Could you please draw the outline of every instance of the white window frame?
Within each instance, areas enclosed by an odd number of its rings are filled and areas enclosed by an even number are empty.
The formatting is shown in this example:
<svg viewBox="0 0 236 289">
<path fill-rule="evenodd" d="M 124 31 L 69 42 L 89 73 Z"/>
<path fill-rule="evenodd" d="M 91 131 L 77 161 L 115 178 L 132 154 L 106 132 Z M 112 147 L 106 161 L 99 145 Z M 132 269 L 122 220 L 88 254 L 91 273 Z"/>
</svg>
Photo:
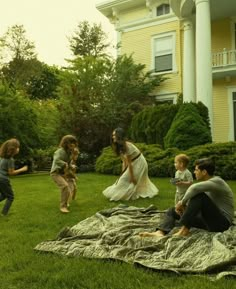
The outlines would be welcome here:
<svg viewBox="0 0 236 289">
<path fill-rule="evenodd" d="M 175 104 L 177 103 L 178 95 L 177 93 L 165 93 L 163 94 L 159 94 L 155 96 L 156 101 L 160 103 L 163 102 L 168 101 L 172 101 L 174 105 Z"/>
<path fill-rule="evenodd" d="M 163 74 L 175 73 L 177 69 L 176 66 L 176 33 L 174 32 L 167 32 L 169 33 L 164 33 L 153 36 L 151 40 L 152 51 L 151 56 L 152 57 L 151 62 L 151 70 L 153 70 L 153 73 L 158 75 Z M 167 37 L 171 37 L 172 39 L 172 51 L 171 49 L 172 57 L 172 68 L 173 69 L 169 70 L 158 72 L 155 71 L 155 57 L 158 56 L 157 53 L 157 51 L 155 51 L 155 44 L 157 40 L 162 38 L 166 38 Z M 165 55 L 165 53 L 160 53 L 160 55 Z M 168 54 L 167 52 L 166 55 Z"/>
<path fill-rule="evenodd" d="M 171 13 L 171 9 L 170 4 L 164 3 L 161 4 L 157 6 L 156 5 L 155 12 L 156 10 L 155 15 L 157 17 L 161 17 L 165 15 L 167 15 Z M 162 7 L 162 8 L 162 12 L 166 12 L 164 11 L 163 11 L 165 8 L 163 7 L 168 5 L 169 7 L 169 12 L 167 13 L 165 13 L 158 15 L 157 16 L 157 12 L 158 8 Z"/>
<path fill-rule="evenodd" d="M 229 117 L 229 128 L 228 137 L 228 141 L 235 141 L 234 138 L 234 120 L 233 103 L 233 95 L 234 91 L 236 94 L 236 87 L 228 87 L 228 101 Z"/>
</svg>

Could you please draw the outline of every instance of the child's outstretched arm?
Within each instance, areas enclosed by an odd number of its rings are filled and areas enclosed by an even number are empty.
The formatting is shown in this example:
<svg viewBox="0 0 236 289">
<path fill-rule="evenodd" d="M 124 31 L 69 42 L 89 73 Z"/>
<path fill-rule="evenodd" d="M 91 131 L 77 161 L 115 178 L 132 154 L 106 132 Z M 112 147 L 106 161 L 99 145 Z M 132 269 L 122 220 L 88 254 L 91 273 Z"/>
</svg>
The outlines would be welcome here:
<svg viewBox="0 0 236 289">
<path fill-rule="evenodd" d="M 8 174 L 12 176 L 15 175 L 20 174 L 18 173 L 24 172 L 28 170 L 28 166 L 26 165 L 21 168 L 16 170 L 14 168 L 8 169 Z"/>
</svg>

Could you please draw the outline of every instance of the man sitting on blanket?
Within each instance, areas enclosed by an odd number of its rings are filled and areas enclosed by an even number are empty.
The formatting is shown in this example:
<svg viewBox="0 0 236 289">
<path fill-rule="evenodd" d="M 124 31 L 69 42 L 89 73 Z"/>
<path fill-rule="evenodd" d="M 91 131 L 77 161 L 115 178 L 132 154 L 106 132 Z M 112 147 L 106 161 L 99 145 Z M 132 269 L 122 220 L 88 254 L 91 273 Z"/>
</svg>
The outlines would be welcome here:
<svg viewBox="0 0 236 289">
<path fill-rule="evenodd" d="M 194 174 L 199 182 L 191 185 L 187 190 L 182 200 L 177 203 L 175 207 L 168 209 L 163 220 L 159 226 L 157 232 L 142 232 L 138 235 L 142 237 L 155 236 L 163 236 L 170 232 L 175 226 L 176 220 L 179 220 L 181 227 L 179 231 L 173 235 L 178 236 L 188 236 L 191 227 L 198 227 L 213 232 L 222 232 L 228 229 L 232 224 L 234 213 L 234 207 L 233 192 L 227 183 L 220 177 L 214 175 L 215 165 L 212 159 L 208 158 L 195 160 L 195 167 Z"/>
</svg>

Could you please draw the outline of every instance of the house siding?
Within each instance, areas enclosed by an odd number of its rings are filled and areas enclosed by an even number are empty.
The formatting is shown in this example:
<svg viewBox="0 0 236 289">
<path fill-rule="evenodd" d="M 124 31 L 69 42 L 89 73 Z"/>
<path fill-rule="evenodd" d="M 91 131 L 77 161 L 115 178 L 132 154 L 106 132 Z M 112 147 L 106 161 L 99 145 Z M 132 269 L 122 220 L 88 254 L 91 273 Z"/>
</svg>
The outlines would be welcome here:
<svg viewBox="0 0 236 289">
<path fill-rule="evenodd" d="M 229 130 L 233 128 L 230 126 L 229 113 L 230 115 L 229 109 L 232 108 L 232 103 L 233 102 L 229 103 L 228 98 L 228 88 L 231 87 L 235 87 L 235 91 L 236 89 L 236 78 L 232 78 L 229 83 L 224 79 L 215 80 L 213 83 L 213 112 L 214 112 L 213 116 L 214 120 L 213 135 L 214 142 L 221 142 L 228 141 L 229 134 Z"/>
<path fill-rule="evenodd" d="M 180 36 L 179 21 L 174 21 L 167 23 L 156 26 L 151 26 L 140 29 L 124 32 L 122 33 L 121 40 L 122 46 L 121 50 L 121 54 L 126 54 L 128 55 L 133 54 L 133 58 L 137 63 L 141 63 L 146 65 L 146 70 L 152 70 L 152 38 L 158 35 L 163 33 L 174 32 L 176 33 L 176 53 L 175 58 L 177 71 L 175 73 L 167 74 L 162 74 L 165 76 L 169 78 L 169 79 L 162 83 L 158 90 L 160 94 L 167 93 L 182 93 L 181 70 L 182 68 L 180 52 Z M 144 50 L 144 43 L 147 44 Z"/>
<path fill-rule="evenodd" d="M 120 12 L 119 15 L 119 23 L 120 25 L 125 24 L 136 21 L 142 19 L 147 18 L 148 16 L 148 12 L 147 8 L 141 7 L 137 7 L 137 8 L 130 10 L 125 10 Z"/>
<path fill-rule="evenodd" d="M 146 0 L 140 5 L 140 1 L 135 8 L 119 11 L 119 20 L 116 24 L 117 29 L 120 33 L 121 48 L 118 52 L 122 54 L 133 55 L 134 60 L 145 65 L 147 71 L 152 69 L 152 38 L 162 33 L 175 32 L 176 36 L 175 58 L 176 62 L 176 71 L 169 74 L 161 74 L 165 77 L 169 77 L 156 89 L 156 95 L 171 94 L 179 94 L 183 93 L 183 65 L 184 53 L 183 48 L 184 39 L 183 22 L 179 19 L 186 20 L 189 16 L 175 20 L 175 14 L 171 14 L 155 17 L 153 9 L 152 14 L 146 6 Z M 232 140 L 233 121 L 232 120 L 232 102 L 229 102 L 230 96 L 229 91 L 236 91 L 236 66 L 225 67 L 221 67 L 217 61 L 217 65 L 218 72 L 213 70 L 212 104 L 213 106 L 213 142 L 223 142 Z M 224 49 L 229 50 L 235 49 L 235 32 L 232 24 L 236 21 L 236 15 L 230 18 L 225 17 L 211 22 L 211 41 L 212 53 L 221 53 Z M 187 11 L 188 3 L 193 2 L 189 0 L 183 0 L 181 1 L 171 1 L 172 8 L 177 10 L 182 7 Z M 196 29 L 196 24 L 193 17 L 188 18 L 193 22 L 193 29 Z M 151 1 L 151 3 L 160 3 L 163 1 Z M 229 76 L 226 71 L 230 72 Z M 192 13 L 190 9 L 189 14 Z M 196 79 L 196 85 L 198 80 Z"/>
</svg>

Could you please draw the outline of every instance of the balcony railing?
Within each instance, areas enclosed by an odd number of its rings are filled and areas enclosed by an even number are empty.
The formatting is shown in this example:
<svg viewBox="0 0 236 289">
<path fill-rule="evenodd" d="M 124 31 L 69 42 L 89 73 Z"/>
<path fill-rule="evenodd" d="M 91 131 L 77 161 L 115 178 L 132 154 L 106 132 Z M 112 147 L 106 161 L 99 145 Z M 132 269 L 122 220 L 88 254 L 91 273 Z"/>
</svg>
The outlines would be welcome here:
<svg viewBox="0 0 236 289">
<path fill-rule="evenodd" d="M 213 53 L 212 56 L 212 67 L 223 67 L 227 66 L 236 65 L 236 50 L 229 50 L 223 49 L 223 51 L 221 52 Z"/>
</svg>

